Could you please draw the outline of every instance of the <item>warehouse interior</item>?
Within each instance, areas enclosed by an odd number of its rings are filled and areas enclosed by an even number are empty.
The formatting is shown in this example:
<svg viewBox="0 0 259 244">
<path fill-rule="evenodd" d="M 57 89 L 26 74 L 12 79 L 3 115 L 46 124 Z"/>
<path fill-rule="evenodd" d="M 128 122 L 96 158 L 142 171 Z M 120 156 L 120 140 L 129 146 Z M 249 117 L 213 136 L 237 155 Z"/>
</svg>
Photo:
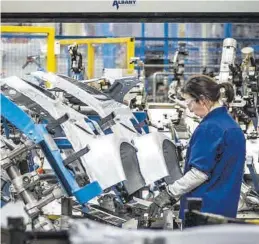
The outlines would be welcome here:
<svg viewBox="0 0 259 244">
<path fill-rule="evenodd" d="M 34 243 L 50 244 L 117 243 L 213 243 L 257 243 L 259 238 L 259 24 L 254 15 L 235 15 L 233 19 L 219 16 L 214 21 L 208 17 L 204 20 L 201 14 L 195 20 L 187 13 L 184 19 L 176 15 L 164 21 L 153 17 L 134 19 L 130 21 L 110 17 L 90 20 L 86 17 L 68 18 L 53 14 L 53 19 L 46 14 L 32 15 L 6 13 L 2 15 L 1 32 L 1 191 L 1 243 L 11 244 Z M 218 84 L 226 82 L 233 86 L 234 100 L 226 106 L 229 113 L 244 135 L 246 149 L 240 185 L 238 203 L 235 218 L 201 210 L 205 198 L 196 196 L 188 198 L 184 211 L 184 219 L 180 218 L 181 198 L 160 207 L 156 196 L 161 196 L 186 175 L 185 168 L 190 156 L 188 151 L 192 144 L 191 140 L 203 119 L 191 111 L 182 91 L 192 76 L 204 76 Z M 150 217 L 149 212 L 155 202 L 160 208 L 156 216 Z M 226 207 L 218 201 L 221 210 Z"/>
</svg>

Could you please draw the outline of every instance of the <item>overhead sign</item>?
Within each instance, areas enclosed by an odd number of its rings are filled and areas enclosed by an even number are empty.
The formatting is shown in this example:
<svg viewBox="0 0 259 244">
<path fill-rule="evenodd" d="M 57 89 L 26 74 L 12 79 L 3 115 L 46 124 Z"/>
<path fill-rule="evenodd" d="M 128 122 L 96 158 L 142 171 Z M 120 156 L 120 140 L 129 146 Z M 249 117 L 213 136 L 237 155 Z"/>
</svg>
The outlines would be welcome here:
<svg viewBox="0 0 259 244">
<path fill-rule="evenodd" d="M 255 12 L 259 13 L 259 1 L 243 1 L 225 0 L 223 1 L 207 0 L 198 1 L 182 0 L 121 0 L 67 0 L 1 0 L 1 12 L 4 13 L 97 13 L 108 13 L 112 12 L 143 13 L 154 12 L 163 13 L 215 13 L 246 13 Z M 129 16 L 125 16 L 126 19 Z"/>
<path fill-rule="evenodd" d="M 122 5 L 135 5 L 137 1 L 135 0 L 114 0 L 113 3 L 112 7 L 113 6 L 117 8 L 117 10 L 118 10 L 121 4 Z"/>
</svg>

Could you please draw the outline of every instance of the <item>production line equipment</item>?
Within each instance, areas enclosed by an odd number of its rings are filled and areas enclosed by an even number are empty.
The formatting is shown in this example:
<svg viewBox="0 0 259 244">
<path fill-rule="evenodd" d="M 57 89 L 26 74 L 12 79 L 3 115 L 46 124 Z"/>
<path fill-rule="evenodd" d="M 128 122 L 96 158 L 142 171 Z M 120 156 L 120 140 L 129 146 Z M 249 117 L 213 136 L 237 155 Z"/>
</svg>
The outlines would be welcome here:
<svg viewBox="0 0 259 244">
<path fill-rule="evenodd" d="M 134 89 L 139 90 L 140 80 L 134 77 L 117 78 L 106 90 L 99 90 L 89 85 L 93 80 L 89 81 L 41 71 L 31 73 L 26 80 L 13 76 L 1 80 L 1 101 L 5 108 L 1 113 L 1 152 L 4 156 L 1 161 L 1 206 L 7 207 L 10 202 L 22 201 L 34 230 L 56 230 L 67 226 L 65 215 L 96 220 L 103 223 L 125 228 L 151 228 L 157 225 L 164 226 L 172 225 L 176 206 L 164 211 L 163 224 L 159 218 L 151 220 L 147 218 L 148 208 L 154 197 L 168 185 L 181 177 L 182 173 L 179 162 L 183 160 L 179 138 L 186 140 L 187 133 L 179 133 L 179 128 L 187 131 L 182 122 L 187 122 L 186 107 L 181 101 L 180 90 L 184 82 L 183 78 L 184 58 L 187 54 L 184 46 L 175 55 L 177 82 L 170 86 L 169 97 L 174 104 L 142 104 L 144 99 L 137 101 L 147 112 L 134 110 L 136 102 Z M 227 104 L 235 119 L 239 122 L 247 137 L 248 149 L 245 173 L 249 174 L 253 186 L 245 178 L 242 186 L 239 207 L 240 211 L 259 209 L 258 157 L 258 100 L 258 71 L 255 65 L 253 49 L 243 48 L 243 62 L 236 66 L 236 42 L 233 38 L 224 40 L 220 73 L 214 78 L 219 82 L 229 81 L 235 86 L 235 99 L 233 103 Z M 168 109 L 174 106 L 177 116 L 162 116 L 162 127 L 151 125 L 155 120 L 152 115 L 157 116 L 156 108 Z M 176 129 L 176 136 L 170 138 L 164 134 L 166 127 Z M 56 218 L 52 219 L 51 204 L 55 205 Z M 170 119 L 172 125 L 168 125 Z"/>
<path fill-rule="evenodd" d="M 12 127 L 12 133 L 2 133 L 2 139 L 5 143 L 6 158 L 15 163 L 17 159 L 11 156 L 14 148 L 9 146 L 15 142 L 11 138 L 16 138 L 16 145 L 24 144 L 23 137 L 34 138 L 34 134 L 30 137 L 31 130 L 28 131 L 27 124 L 20 119 L 23 115 L 35 128 L 39 127 L 43 130 L 34 129 L 52 145 L 52 149 L 60 155 L 60 166 L 53 157 L 49 158 L 49 150 L 37 146 L 32 150 L 41 151 L 41 159 L 52 167 L 56 177 L 56 181 L 61 182 L 60 195 L 42 200 L 45 204 L 41 203 L 37 205 L 39 210 L 48 203 L 57 198 L 61 198 L 64 190 L 71 197 L 75 198 L 81 212 L 89 217 L 115 225 L 121 225 L 131 219 L 138 217 L 143 219 L 146 211 L 151 202 L 146 201 L 151 196 L 144 196 L 144 192 L 153 193 L 163 190 L 165 186 L 180 178 L 182 174 L 179 166 L 176 149 L 174 143 L 160 133 L 145 133 L 142 128 L 140 133 L 130 121 L 136 118 L 128 108 L 110 98 L 110 96 L 101 93 L 75 80 L 62 77 L 48 73 L 40 72 L 32 74 L 39 79 L 46 80 L 54 85 L 53 90 L 47 90 L 37 84 L 15 77 L 11 77 L 1 80 L 1 98 L 16 109 L 7 109 L 1 112 L 1 117 L 7 125 L 7 131 Z M 68 93 L 70 97 L 78 100 L 89 107 L 100 115 L 101 120 L 97 122 L 91 119 L 81 111 L 76 111 L 72 106 L 68 98 L 64 99 Z M 14 185 L 14 192 L 18 197 L 25 187 L 21 184 L 15 185 L 16 178 L 24 175 L 7 175 L 9 184 Z M 35 195 L 33 202 L 37 204 L 40 198 L 36 187 L 33 183 L 25 189 Z M 32 170 L 26 173 L 44 177 L 44 166 L 43 172 Z M 59 175 L 59 166 L 68 174 Z M 151 145 L 156 155 L 149 157 Z M 63 181 L 73 184 L 72 191 Z M 84 189 L 90 191 L 83 194 L 84 198 L 80 198 Z M 33 153 L 31 148 L 26 148 L 26 152 Z M 89 200 L 95 201 L 89 208 Z M 111 133 L 105 133 L 106 129 L 111 129 Z M 27 200 L 22 197 L 23 203 L 27 204 Z M 79 187 L 79 194 L 73 188 Z M 41 192 L 46 190 L 43 183 Z M 15 155 L 20 157 L 20 151 Z M 53 195 L 50 187 L 48 191 Z M 147 140 L 150 146 L 146 147 Z M 41 144 L 37 140 L 35 144 Z M 17 116 L 18 110 L 21 115 Z M 21 171 L 18 167 L 17 172 Z"/>
<path fill-rule="evenodd" d="M 21 199 L 24 203 L 26 212 L 30 218 L 33 228 L 37 230 L 54 230 L 55 228 L 49 219 L 41 214 L 41 208 L 53 201 L 60 198 L 65 194 L 68 196 L 74 196 L 80 204 L 84 204 L 97 195 L 101 194 L 102 190 L 98 182 L 94 181 L 83 186 L 79 185 L 73 176 L 65 166 L 75 160 L 76 154 L 70 156 L 65 159 L 63 159 L 57 146 L 53 139 L 50 135 L 47 127 L 42 124 L 37 124 L 20 108 L 4 95 L 1 92 L 1 103 L 2 107 L 1 114 L 5 119 L 23 133 L 20 143 L 17 145 L 9 141 L 9 139 L 1 137 L 2 146 L 1 151 L 1 165 L 2 173 L 4 172 L 7 179 L 11 184 L 13 191 L 14 198 Z M 30 171 L 21 173 L 19 166 L 19 162 L 22 154 L 28 151 L 40 149 L 48 161 L 52 169 L 52 173 L 54 173 L 57 179 L 56 184 L 50 184 L 46 189 L 41 181 L 41 176 L 35 171 Z M 47 175 L 46 179 L 54 177 L 50 175 Z M 4 184 L 2 176 L 1 180 L 1 184 Z"/>
<path fill-rule="evenodd" d="M 218 83 L 229 82 L 233 84 L 235 92 L 235 98 L 233 102 L 229 104 L 230 110 L 234 117 L 239 123 L 241 127 L 245 133 L 250 134 L 249 137 L 257 137 L 257 130 L 259 126 L 258 120 L 259 108 L 259 71 L 256 65 L 254 55 L 254 49 L 251 47 L 245 47 L 241 49 L 242 57 L 242 61 L 238 64 L 236 55 L 237 49 L 237 44 L 236 39 L 228 38 L 224 40 L 219 76 L 215 77 Z M 251 133 L 252 131 L 254 135 Z"/>
<path fill-rule="evenodd" d="M 68 46 L 68 51 L 70 58 L 70 72 L 72 72 L 72 78 L 74 78 L 77 80 L 83 80 L 84 78 L 84 73 L 83 58 L 81 53 L 78 49 L 79 47 L 77 43 L 75 43 L 73 44 Z"/>
</svg>

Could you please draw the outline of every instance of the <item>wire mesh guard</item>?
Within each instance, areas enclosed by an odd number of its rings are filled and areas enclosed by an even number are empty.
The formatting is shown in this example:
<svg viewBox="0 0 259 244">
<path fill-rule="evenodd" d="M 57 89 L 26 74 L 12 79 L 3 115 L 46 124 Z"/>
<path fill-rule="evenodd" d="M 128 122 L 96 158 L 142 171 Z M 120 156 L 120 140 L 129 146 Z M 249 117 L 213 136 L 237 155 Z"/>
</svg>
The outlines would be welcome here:
<svg viewBox="0 0 259 244">
<path fill-rule="evenodd" d="M 104 68 L 114 68 L 127 69 L 127 51 L 126 44 L 93 44 L 94 48 L 94 55 L 92 59 L 87 56 L 92 54 L 88 54 L 88 44 L 78 44 L 78 50 L 82 55 L 84 71 L 83 73 L 84 79 L 91 78 L 97 78 L 102 76 Z M 71 77 L 72 76 L 71 63 L 71 57 L 68 51 L 68 45 L 61 45 L 60 51 L 60 55 L 57 55 L 56 59 L 57 61 L 57 72 L 60 73 L 65 74 Z M 89 77 L 88 70 L 89 72 L 89 65 L 93 68 L 93 77 Z M 88 60 L 93 60 L 93 62 L 90 65 Z"/>
<path fill-rule="evenodd" d="M 29 34 L 24 37 L 19 37 L 19 35 L 15 35 L 15 37 L 1 37 L 1 64 L 0 77 L 3 78 L 15 75 L 15 76 L 24 77 L 27 73 L 41 69 L 46 69 L 46 50 L 47 38 L 35 38 L 35 33 L 32 39 Z"/>
<path fill-rule="evenodd" d="M 169 39 L 164 39 L 164 41 L 158 40 L 145 40 L 144 45 L 142 41 L 136 41 L 136 55 L 143 57 L 145 64 L 146 88 L 148 101 L 159 102 L 163 102 L 168 101 L 167 93 L 168 93 L 169 86 L 175 79 L 175 71 L 178 70 L 177 73 L 182 72 L 183 70 L 177 63 L 174 63 L 174 56 L 180 45 L 180 43 L 185 43 L 188 54 L 184 59 L 184 79 L 185 81 L 190 76 L 196 74 L 205 74 L 213 76 L 219 75 L 223 44 L 223 39 L 189 38 L 183 39 L 182 37 L 181 41 Z M 241 50 L 245 47 L 252 47 L 254 50 L 254 56 L 258 64 L 259 58 L 259 39 L 237 39 L 236 64 L 241 64 L 242 58 Z M 157 90 L 154 92 L 154 88 Z"/>
<path fill-rule="evenodd" d="M 33 35 L 27 34 L 22 36 L 17 35 L 8 37 L 1 37 L 1 67 L 0 74 L 1 78 L 16 75 L 22 77 L 27 73 L 40 69 L 45 69 L 47 60 L 46 56 L 47 42 L 47 38 L 41 36 L 38 38 Z M 185 41 L 187 50 L 189 54 L 185 61 L 185 77 L 193 74 L 202 73 L 206 66 L 208 72 L 218 73 L 220 64 L 223 40 L 213 41 L 204 39 L 204 41 L 193 41 L 189 40 Z M 115 68 L 126 69 L 127 65 L 127 51 L 126 44 L 94 44 L 94 57 L 89 59 L 88 54 L 87 45 L 79 45 L 79 50 L 83 56 L 84 78 L 88 78 L 88 74 L 89 60 L 93 60 L 91 64 L 92 70 L 92 78 L 102 76 L 104 68 Z M 165 40 L 163 41 L 145 41 L 144 48 L 140 40 L 136 42 L 136 56 L 139 56 L 141 52 L 145 54 L 145 63 L 157 65 L 156 67 L 148 67 L 145 69 L 147 77 L 157 71 L 169 70 L 164 65 L 172 62 L 174 54 L 178 47 L 178 41 L 168 41 L 168 46 Z M 57 72 L 71 76 L 70 61 L 70 56 L 68 52 L 68 45 L 61 45 L 60 55 L 56 55 L 57 63 Z M 238 40 L 237 57 L 237 63 L 241 62 L 241 48 L 248 46 L 254 47 L 255 52 L 255 59 L 259 58 L 258 49 L 259 51 L 259 40 L 251 40 L 247 39 L 242 41 Z M 145 50 L 139 50 L 143 48 Z M 172 81 L 169 79 L 169 83 Z"/>
<path fill-rule="evenodd" d="M 186 43 L 186 49 L 189 54 L 185 60 L 185 75 L 190 75 L 194 74 L 201 73 L 206 66 L 208 71 L 219 72 L 220 65 L 222 52 L 223 40 L 209 40 L 209 38 L 207 42 L 205 37 L 203 41 L 191 41 L 187 40 L 182 42 Z M 147 74 L 149 69 L 156 69 L 160 71 L 163 70 L 168 70 L 168 66 L 165 64 L 172 63 L 174 55 L 179 45 L 179 41 L 169 41 L 168 45 L 167 47 L 165 41 L 145 41 L 145 51 L 139 49 L 143 48 L 141 41 L 136 41 L 136 52 L 139 56 L 141 52 L 145 53 L 145 63 L 154 64 L 154 66 L 150 65 L 146 68 Z M 259 60 L 259 40 L 251 40 L 247 39 L 243 41 L 238 40 L 237 54 L 237 58 L 236 62 L 239 63 L 241 62 L 241 49 L 248 46 L 254 48 L 255 52 L 255 58 Z"/>
</svg>

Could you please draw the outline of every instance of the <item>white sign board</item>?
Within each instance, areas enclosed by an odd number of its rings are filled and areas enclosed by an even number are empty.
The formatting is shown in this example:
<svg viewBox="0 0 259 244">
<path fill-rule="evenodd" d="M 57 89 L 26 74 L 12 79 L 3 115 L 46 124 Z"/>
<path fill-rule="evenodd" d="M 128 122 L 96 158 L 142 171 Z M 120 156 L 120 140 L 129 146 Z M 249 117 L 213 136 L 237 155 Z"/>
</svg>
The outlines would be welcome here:
<svg viewBox="0 0 259 244">
<path fill-rule="evenodd" d="M 75 1 L 67 0 L 14 0 L 2 0 L 1 5 L 1 12 L 4 13 L 98 13 L 96 14 L 113 12 L 117 13 L 123 12 L 128 13 L 146 13 L 150 12 L 165 13 L 239 13 L 259 13 L 259 1 L 238 1 L 230 0 L 218 1 L 212 0 L 194 1 L 180 0 L 73 0 Z M 126 14 L 124 18 L 128 18 Z"/>
</svg>

